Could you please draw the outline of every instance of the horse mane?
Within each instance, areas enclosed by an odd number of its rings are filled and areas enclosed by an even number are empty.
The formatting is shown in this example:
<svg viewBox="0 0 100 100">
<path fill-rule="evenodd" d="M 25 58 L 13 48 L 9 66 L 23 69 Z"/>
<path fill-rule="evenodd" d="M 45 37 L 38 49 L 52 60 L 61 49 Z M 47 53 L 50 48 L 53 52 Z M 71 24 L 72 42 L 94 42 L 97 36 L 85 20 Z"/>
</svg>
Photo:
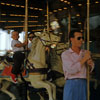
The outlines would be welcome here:
<svg viewBox="0 0 100 100">
<path fill-rule="evenodd" d="M 28 56 L 28 58 L 29 62 L 34 64 L 34 67 L 39 68 L 44 68 L 46 66 L 45 57 L 45 47 L 42 43 L 38 37 L 34 38 L 32 41 L 32 45 L 31 50 Z"/>
<path fill-rule="evenodd" d="M 37 51 L 32 49 L 36 49 L 37 43 L 39 41 L 38 37 L 34 37 L 36 38 L 33 38 L 32 42 L 31 51 L 33 54 L 34 56 L 35 53 Z"/>
</svg>

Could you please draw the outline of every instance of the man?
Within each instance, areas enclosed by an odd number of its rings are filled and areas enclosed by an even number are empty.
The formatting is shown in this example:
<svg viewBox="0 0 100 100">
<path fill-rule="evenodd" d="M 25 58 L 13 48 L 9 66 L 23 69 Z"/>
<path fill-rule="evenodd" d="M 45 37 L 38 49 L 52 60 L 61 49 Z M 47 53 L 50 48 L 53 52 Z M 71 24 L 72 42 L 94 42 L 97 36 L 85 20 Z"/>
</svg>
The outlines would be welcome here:
<svg viewBox="0 0 100 100">
<path fill-rule="evenodd" d="M 83 43 L 83 36 L 81 32 L 77 30 L 75 30 L 70 32 L 69 37 L 71 44 L 71 48 L 70 48 L 62 53 L 61 58 L 62 56 L 63 69 L 65 77 L 66 81 L 67 80 L 64 87 L 64 93 L 63 100 L 87 100 L 87 87 L 86 74 L 86 70 L 87 64 L 92 72 L 94 64 L 91 58 L 90 51 L 85 50 L 81 49 L 81 47 Z"/>
<path fill-rule="evenodd" d="M 28 47 L 29 51 L 30 50 L 32 45 L 32 41 L 35 36 L 33 32 L 30 32 L 28 35 L 29 40 Z"/>
</svg>

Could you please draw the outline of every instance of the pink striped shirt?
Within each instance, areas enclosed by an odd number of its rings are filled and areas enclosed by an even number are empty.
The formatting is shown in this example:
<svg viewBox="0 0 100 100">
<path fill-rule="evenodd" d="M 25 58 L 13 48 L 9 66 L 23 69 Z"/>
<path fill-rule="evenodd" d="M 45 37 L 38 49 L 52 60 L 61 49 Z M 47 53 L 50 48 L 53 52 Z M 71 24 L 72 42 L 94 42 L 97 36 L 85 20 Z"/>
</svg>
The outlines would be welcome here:
<svg viewBox="0 0 100 100">
<path fill-rule="evenodd" d="M 61 58 L 62 56 L 63 69 L 65 77 L 65 79 L 80 78 L 86 78 L 86 65 L 85 63 L 82 68 L 82 64 L 81 66 L 80 61 L 84 56 L 86 50 L 81 50 L 79 54 L 75 53 L 71 48 L 67 50 L 62 53 Z"/>
</svg>

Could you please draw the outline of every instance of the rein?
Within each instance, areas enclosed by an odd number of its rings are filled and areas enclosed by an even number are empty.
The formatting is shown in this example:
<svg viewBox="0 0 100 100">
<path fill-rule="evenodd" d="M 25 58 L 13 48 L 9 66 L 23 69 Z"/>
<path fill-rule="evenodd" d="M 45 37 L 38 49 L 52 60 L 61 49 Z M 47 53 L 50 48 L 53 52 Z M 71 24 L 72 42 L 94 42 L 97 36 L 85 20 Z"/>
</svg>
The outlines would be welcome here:
<svg viewBox="0 0 100 100">
<path fill-rule="evenodd" d="M 42 39 L 39 37 L 38 37 L 41 42 L 42 42 L 43 46 L 46 46 L 46 42 L 49 42 L 47 43 L 51 42 L 52 43 L 57 41 L 49 41 Z"/>
<path fill-rule="evenodd" d="M 27 62 L 27 66 L 26 71 L 27 69 L 29 73 L 34 73 L 47 74 L 48 70 L 48 68 L 36 68 L 35 69 L 34 64 L 30 63 L 28 59 L 26 62 Z"/>
</svg>

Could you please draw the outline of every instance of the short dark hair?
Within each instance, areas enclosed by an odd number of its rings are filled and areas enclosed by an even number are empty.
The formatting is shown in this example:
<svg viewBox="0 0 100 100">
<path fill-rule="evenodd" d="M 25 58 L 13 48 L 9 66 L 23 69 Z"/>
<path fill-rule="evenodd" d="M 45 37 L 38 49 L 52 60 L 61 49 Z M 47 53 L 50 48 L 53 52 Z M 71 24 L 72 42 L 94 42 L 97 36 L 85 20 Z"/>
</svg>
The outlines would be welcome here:
<svg viewBox="0 0 100 100">
<path fill-rule="evenodd" d="M 75 38 L 74 37 L 75 32 L 83 33 L 79 30 L 73 30 L 71 31 L 70 31 L 69 35 L 69 39 L 71 38 Z"/>
<path fill-rule="evenodd" d="M 31 34 L 35 35 L 34 34 L 34 32 L 31 32 L 27 35 L 29 36 Z"/>
</svg>

